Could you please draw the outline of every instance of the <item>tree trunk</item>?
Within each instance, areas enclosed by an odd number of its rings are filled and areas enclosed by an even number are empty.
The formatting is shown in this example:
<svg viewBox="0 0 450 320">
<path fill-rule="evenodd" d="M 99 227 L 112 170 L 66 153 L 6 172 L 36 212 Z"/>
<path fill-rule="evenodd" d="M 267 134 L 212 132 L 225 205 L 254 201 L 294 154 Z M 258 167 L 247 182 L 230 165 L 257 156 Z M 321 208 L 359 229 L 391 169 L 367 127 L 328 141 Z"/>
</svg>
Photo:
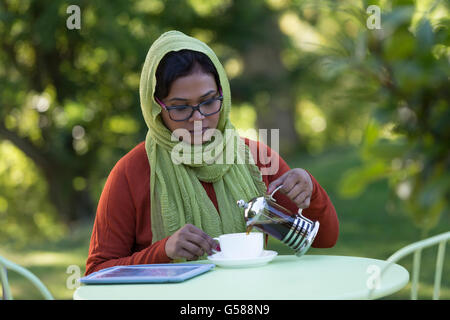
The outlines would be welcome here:
<svg viewBox="0 0 450 320">
<path fill-rule="evenodd" d="M 72 170 L 56 170 L 49 168 L 44 171 L 48 185 L 49 199 L 54 206 L 65 223 L 68 224 L 81 220 L 95 216 L 95 210 L 93 202 L 87 188 L 80 191 L 74 189 L 73 182 L 75 176 Z"/>
<path fill-rule="evenodd" d="M 245 77 L 250 81 L 254 82 L 254 86 L 263 92 L 262 99 L 256 93 L 254 102 L 257 110 L 257 124 L 259 129 L 267 129 L 270 137 L 270 129 L 279 129 L 279 142 L 280 152 L 284 155 L 291 153 L 299 146 L 300 142 L 299 136 L 295 129 L 295 96 L 293 93 L 292 83 L 289 79 L 289 72 L 284 66 L 281 60 L 281 50 L 283 46 L 281 42 L 283 36 L 280 31 L 277 22 L 277 17 L 275 16 L 266 20 L 265 27 L 261 26 L 266 32 L 266 37 L 267 41 L 261 41 L 251 45 L 247 49 L 244 53 Z"/>
<path fill-rule="evenodd" d="M 282 155 L 288 155 L 293 153 L 299 145 L 299 136 L 295 129 L 295 108 L 286 108 L 286 105 L 294 105 L 295 102 L 289 97 L 283 96 L 279 94 L 273 94 L 270 98 L 268 107 L 262 112 L 258 114 L 257 122 L 258 128 L 271 129 L 279 129 L 279 153 Z M 269 129 L 268 131 L 267 138 L 271 137 Z M 271 144 L 268 146 L 273 146 L 274 142 L 269 140 Z M 288 100 L 285 102 L 282 100 Z"/>
<path fill-rule="evenodd" d="M 80 191 L 75 190 L 73 186 L 73 181 L 76 176 L 83 176 L 69 167 L 60 165 L 58 159 L 52 159 L 50 155 L 37 147 L 30 141 L 26 138 L 20 136 L 13 131 L 7 129 L 0 120 L 0 136 L 10 141 L 26 155 L 30 158 L 41 171 L 46 179 L 48 187 L 48 198 L 55 207 L 59 215 L 65 223 L 70 223 L 74 221 L 95 215 L 94 206 L 92 199 L 87 188 Z"/>
</svg>

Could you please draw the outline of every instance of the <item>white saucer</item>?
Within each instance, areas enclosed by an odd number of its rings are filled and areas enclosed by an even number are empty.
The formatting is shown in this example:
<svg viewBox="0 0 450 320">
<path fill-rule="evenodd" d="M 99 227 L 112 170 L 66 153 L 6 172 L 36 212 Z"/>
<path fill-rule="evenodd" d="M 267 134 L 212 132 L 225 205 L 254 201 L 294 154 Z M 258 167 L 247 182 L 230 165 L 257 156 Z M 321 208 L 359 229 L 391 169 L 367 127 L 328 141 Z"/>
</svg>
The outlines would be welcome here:
<svg viewBox="0 0 450 320">
<path fill-rule="evenodd" d="M 252 267 L 264 265 L 271 261 L 279 254 L 275 251 L 268 250 L 264 250 L 260 256 L 253 258 L 244 258 L 232 259 L 223 257 L 222 252 L 219 252 L 207 257 L 211 262 L 221 267 L 228 268 L 239 268 Z"/>
</svg>

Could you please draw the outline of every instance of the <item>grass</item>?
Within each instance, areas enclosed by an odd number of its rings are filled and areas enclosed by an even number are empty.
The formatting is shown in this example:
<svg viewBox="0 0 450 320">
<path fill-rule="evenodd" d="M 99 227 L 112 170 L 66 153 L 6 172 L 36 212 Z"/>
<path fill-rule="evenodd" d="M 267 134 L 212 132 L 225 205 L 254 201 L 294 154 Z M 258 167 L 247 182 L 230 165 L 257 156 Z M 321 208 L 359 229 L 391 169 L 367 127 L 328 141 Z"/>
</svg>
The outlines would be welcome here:
<svg viewBox="0 0 450 320">
<path fill-rule="evenodd" d="M 72 299 L 74 290 L 67 287 L 67 283 L 74 275 L 73 270 L 69 269 L 69 266 L 74 266 L 80 271 L 80 276 L 84 276 L 86 259 L 88 252 L 89 244 L 93 221 L 89 221 L 73 227 L 65 239 L 57 243 L 50 242 L 37 245 L 31 244 L 25 249 L 17 249 L 12 245 L 8 245 L 0 247 L 0 255 L 26 268 L 37 276 L 47 287 L 55 299 Z M 8 277 L 14 299 L 41 299 L 42 297 L 34 286 L 23 277 L 12 271 L 8 271 Z"/>
<path fill-rule="evenodd" d="M 328 193 L 336 209 L 340 223 L 340 235 L 337 243 L 333 248 L 325 249 L 311 248 L 307 254 L 343 255 L 365 257 L 385 260 L 396 251 L 408 244 L 420 240 L 420 230 L 416 228 L 403 213 L 389 213 L 385 206 L 389 195 L 387 183 L 383 181 L 373 184 L 358 197 L 351 199 L 342 198 L 338 192 L 338 182 L 345 171 L 359 163 L 355 149 L 334 149 L 317 157 L 306 157 L 299 155 L 285 159 L 292 168 L 297 167 L 305 168 L 315 177 Z M 85 264 L 93 221 L 88 221 L 73 228 L 64 240 L 57 243 L 47 243 L 43 245 L 30 245 L 25 249 L 18 250 L 4 244 L 0 248 L 0 254 L 27 268 L 41 279 L 56 299 L 72 299 L 73 289 L 68 289 L 66 284 L 72 274 L 66 273 L 69 265 L 79 266 L 81 277 L 85 271 Z M 420 276 L 419 299 L 430 299 L 432 295 L 437 247 L 423 250 Z M 40 295 L 33 286 L 15 273 L 9 272 L 9 276 L 14 299 L 39 299 Z M 441 299 L 450 299 L 450 263 L 447 252 L 442 278 Z M 450 220 L 448 216 L 442 216 L 439 225 L 428 235 L 430 236 L 450 230 Z M 291 250 L 279 241 L 271 239 L 268 247 L 282 254 L 292 254 Z M 409 299 L 410 291 L 410 283 L 405 288 L 385 299 Z M 412 268 L 412 256 L 398 262 L 411 272 Z"/>
</svg>

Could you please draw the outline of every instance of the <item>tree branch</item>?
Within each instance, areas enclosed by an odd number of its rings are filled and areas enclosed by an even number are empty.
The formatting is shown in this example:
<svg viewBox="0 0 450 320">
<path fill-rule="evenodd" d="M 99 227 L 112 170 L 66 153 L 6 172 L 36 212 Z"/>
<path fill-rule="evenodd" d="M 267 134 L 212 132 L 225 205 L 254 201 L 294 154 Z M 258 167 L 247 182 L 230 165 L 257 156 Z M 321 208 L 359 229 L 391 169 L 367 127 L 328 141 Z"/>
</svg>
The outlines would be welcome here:
<svg viewBox="0 0 450 320">
<path fill-rule="evenodd" d="M 10 141 L 30 158 L 41 168 L 45 171 L 52 166 L 51 162 L 39 148 L 37 148 L 29 139 L 20 136 L 15 132 L 8 129 L 6 127 L 2 121 L 0 121 L 0 138 L 4 138 Z"/>
</svg>

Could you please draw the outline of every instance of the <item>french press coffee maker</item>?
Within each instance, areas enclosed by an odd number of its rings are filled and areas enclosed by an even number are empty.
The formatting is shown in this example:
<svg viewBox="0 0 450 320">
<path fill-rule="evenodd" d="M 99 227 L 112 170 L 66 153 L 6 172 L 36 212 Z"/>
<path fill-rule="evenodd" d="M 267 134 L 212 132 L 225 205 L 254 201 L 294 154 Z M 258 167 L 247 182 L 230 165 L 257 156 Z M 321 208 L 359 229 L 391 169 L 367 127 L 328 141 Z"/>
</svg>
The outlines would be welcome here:
<svg viewBox="0 0 450 320">
<path fill-rule="evenodd" d="M 314 222 L 301 215 L 302 209 L 298 209 L 298 213 L 294 214 L 287 209 L 276 203 L 273 195 L 284 186 L 280 185 L 269 195 L 254 198 L 247 203 L 243 200 L 236 201 L 238 206 L 245 209 L 244 213 L 248 233 L 254 227 L 260 231 L 266 233 L 283 242 L 295 251 L 296 256 L 300 257 L 309 249 L 317 234 L 319 227 L 319 221 Z"/>
</svg>

